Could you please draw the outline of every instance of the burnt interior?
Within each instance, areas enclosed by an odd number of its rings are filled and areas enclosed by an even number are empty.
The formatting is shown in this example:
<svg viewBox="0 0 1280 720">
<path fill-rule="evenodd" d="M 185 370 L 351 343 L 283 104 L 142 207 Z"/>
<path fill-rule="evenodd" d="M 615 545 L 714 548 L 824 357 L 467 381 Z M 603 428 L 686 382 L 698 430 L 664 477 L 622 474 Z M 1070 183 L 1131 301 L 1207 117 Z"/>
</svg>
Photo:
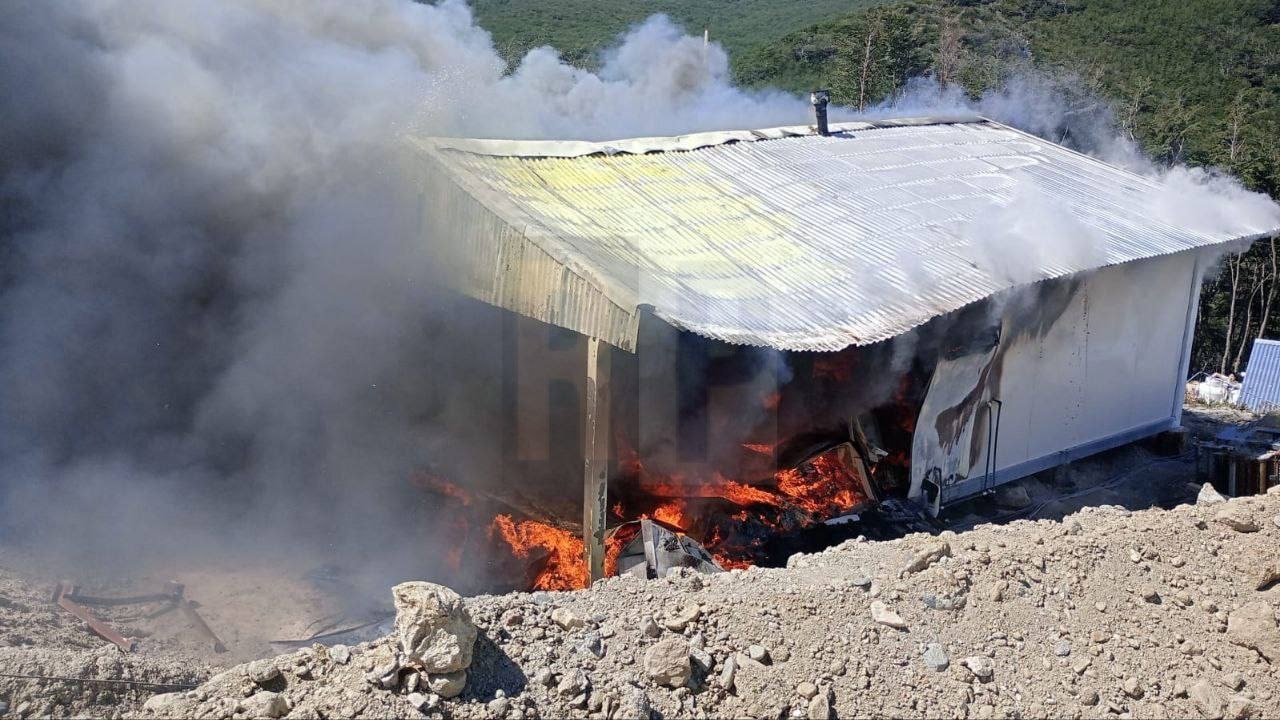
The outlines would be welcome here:
<svg viewBox="0 0 1280 720">
<path fill-rule="evenodd" d="M 797 551 L 818 549 L 857 535 L 888 538 L 913 528 L 902 503 L 910 486 L 912 435 L 938 359 L 988 351 L 999 343 L 999 317 L 1004 307 L 985 300 L 928 322 L 908 333 L 883 342 L 832 352 L 786 352 L 724 343 L 677 330 L 650 315 L 643 317 L 636 354 L 609 348 L 608 411 L 610 428 L 608 524 L 612 529 L 643 518 L 652 518 L 701 542 L 724 566 L 777 565 Z M 580 563 L 582 518 L 583 388 L 574 381 L 582 372 L 583 336 L 502 312 L 503 334 L 521 342 L 505 343 L 500 400 L 492 415 L 502 428 L 481 482 L 456 469 L 428 468 L 416 480 L 440 507 L 462 556 L 489 556 L 491 566 L 479 589 L 496 590 L 585 585 L 582 573 L 561 566 Z M 564 370 L 544 383 L 545 403 L 531 410 L 518 396 L 526 391 L 530 346 L 552 358 L 542 364 Z M 545 424 L 545 455 L 528 459 L 517 423 Z M 861 474 L 833 459 L 840 447 L 851 448 Z M 658 395 L 675 413 L 655 418 L 645 405 Z"/>
</svg>

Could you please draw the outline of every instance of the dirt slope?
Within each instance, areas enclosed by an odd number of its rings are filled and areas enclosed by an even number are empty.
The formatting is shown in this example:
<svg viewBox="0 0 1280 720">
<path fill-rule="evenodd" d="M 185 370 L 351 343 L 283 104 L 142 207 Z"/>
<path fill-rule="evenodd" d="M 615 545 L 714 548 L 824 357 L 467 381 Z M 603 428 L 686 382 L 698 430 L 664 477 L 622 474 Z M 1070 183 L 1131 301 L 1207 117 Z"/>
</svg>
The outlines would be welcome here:
<svg viewBox="0 0 1280 720">
<path fill-rule="evenodd" d="M 1135 512 L 1109 507 L 1086 509 L 1059 522 L 1023 521 L 933 537 L 922 534 L 882 543 L 852 541 L 818 554 L 793 557 L 789 568 L 643 581 L 612 578 L 587 591 L 470 598 L 465 603 L 481 632 L 466 688 L 456 699 L 432 694 L 449 684 L 407 673 L 392 690 L 375 685 L 396 654 L 390 638 L 350 649 L 350 657 L 320 646 L 224 672 L 194 691 L 155 697 L 140 714 L 147 716 L 259 714 L 294 717 L 385 716 L 500 717 L 761 717 L 1280 717 L 1280 634 L 1274 618 L 1280 595 L 1269 576 L 1280 560 L 1280 495 Z M 692 672 L 682 685 L 683 665 Z"/>
</svg>

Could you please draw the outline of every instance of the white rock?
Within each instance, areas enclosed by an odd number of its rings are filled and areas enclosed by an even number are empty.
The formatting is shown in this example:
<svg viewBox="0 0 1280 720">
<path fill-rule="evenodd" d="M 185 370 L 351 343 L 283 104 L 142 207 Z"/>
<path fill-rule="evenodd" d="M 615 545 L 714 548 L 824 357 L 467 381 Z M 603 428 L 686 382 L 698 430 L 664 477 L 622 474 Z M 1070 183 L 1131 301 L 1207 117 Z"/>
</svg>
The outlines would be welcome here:
<svg viewBox="0 0 1280 720">
<path fill-rule="evenodd" d="M 922 660 L 926 666 L 935 671 L 940 672 L 946 670 L 949 666 L 950 660 L 944 647 L 938 643 L 930 643 L 923 653 Z"/>
<path fill-rule="evenodd" d="M 271 659 L 259 659 L 251 662 L 245 665 L 244 669 L 250 680 L 259 685 L 268 683 L 280 676 L 280 671 Z"/>
<path fill-rule="evenodd" d="M 904 619 L 895 612 L 891 610 L 882 602 L 877 600 L 872 602 L 870 608 L 872 620 L 880 624 L 896 629 L 903 630 L 907 630 L 907 625 Z"/>
<path fill-rule="evenodd" d="M 550 618 L 562 629 L 567 630 L 584 627 L 585 623 L 575 612 L 568 608 L 559 607 L 553 610 Z"/>
<path fill-rule="evenodd" d="M 329 648 L 329 655 L 332 660 L 338 664 L 345 665 L 350 661 L 351 655 L 350 649 L 346 645 L 338 644 Z"/>
<path fill-rule="evenodd" d="M 642 619 L 640 625 L 641 632 L 648 637 L 658 637 L 662 631 L 652 616 L 646 614 Z"/>
<path fill-rule="evenodd" d="M 461 694 L 465 687 L 467 679 L 467 673 L 464 669 L 456 672 L 429 675 L 427 684 L 431 691 L 443 698 L 452 698 Z"/>
<path fill-rule="evenodd" d="M 682 632 L 690 624 L 696 621 L 701 615 L 701 610 L 699 606 L 695 604 L 689 604 L 683 607 L 672 616 L 664 619 L 664 626 L 669 630 L 676 632 Z"/>
<path fill-rule="evenodd" d="M 688 644 L 682 637 L 670 636 L 650 647 L 644 657 L 644 668 L 647 676 L 659 684 L 675 688 L 684 687 L 692 672 Z"/>
<path fill-rule="evenodd" d="M 963 659 L 960 663 L 966 668 L 976 677 L 980 680 L 985 681 L 990 680 L 994 673 L 994 663 L 990 658 L 983 656 L 970 656 Z"/>
<path fill-rule="evenodd" d="M 762 645 L 754 644 L 748 647 L 747 654 L 750 659 L 761 664 L 765 664 L 769 662 L 770 658 L 770 651 Z"/>
<path fill-rule="evenodd" d="M 564 675 L 557 687 L 557 692 L 564 697 L 576 697 L 585 693 L 589 686 L 589 681 L 584 672 L 578 668 Z"/>
<path fill-rule="evenodd" d="M 1222 503 L 1226 502 L 1226 498 L 1219 493 L 1210 483 L 1205 483 L 1202 487 L 1198 494 L 1196 502 L 1197 505 L 1205 505 Z"/>
<path fill-rule="evenodd" d="M 286 698 L 278 693 L 267 691 L 261 691 L 241 701 L 240 705 L 245 716 L 252 718 L 278 718 L 288 713 L 290 709 Z"/>
<path fill-rule="evenodd" d="M 408 661 L 431 673 L 452 673 L 466 669 L 470 664 L 478 630 L 466 611 L 460 596 L 449 588 L 431 583 L 415 581 L 399 584 L 392 589 L 393 599 L 396 608 L 395 629 L 400 646 Z"/>
</svg>

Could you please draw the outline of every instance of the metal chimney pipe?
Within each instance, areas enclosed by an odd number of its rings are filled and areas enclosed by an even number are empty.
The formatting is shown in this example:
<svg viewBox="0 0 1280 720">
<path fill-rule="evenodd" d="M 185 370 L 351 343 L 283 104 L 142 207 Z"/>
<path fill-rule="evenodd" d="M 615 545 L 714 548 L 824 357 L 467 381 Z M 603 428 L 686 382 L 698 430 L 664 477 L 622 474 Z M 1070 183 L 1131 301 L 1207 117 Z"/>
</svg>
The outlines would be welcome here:
<svg viewBox="0 0 1280 720">
<path fill-rule="evenodd" d="M 830 91 L 825 89 L 811 91 L 811 104 L 813 105 L 815 114 L 817 131 L 819 135 L 826 136 L 830 134 L 827 116 L 827 108 L 830 98 Z"/>
</svg>

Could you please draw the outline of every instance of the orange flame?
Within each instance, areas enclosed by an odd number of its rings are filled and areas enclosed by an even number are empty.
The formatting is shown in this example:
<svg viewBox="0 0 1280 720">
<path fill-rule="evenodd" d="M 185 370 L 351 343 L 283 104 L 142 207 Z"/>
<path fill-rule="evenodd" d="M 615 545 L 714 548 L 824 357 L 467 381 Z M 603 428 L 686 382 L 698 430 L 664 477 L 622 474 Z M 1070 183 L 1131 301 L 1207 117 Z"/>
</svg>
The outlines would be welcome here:
<svg viewBox="0 0 1280 720">
<path fill-rule="evenodd" d="M 533 582 L 533 588 L 544 590 L 567 590 L 587 587 L 589 578 L 584 555 L 584 542 L 571 532 L 530 520 L 516 522 L 508 515 L 500 514 L 495 517 L 493 526 L 517 557 L 527 558 L 536 550 L 545 551 L 547 555 L 545 564 Z"/>
</svg>

